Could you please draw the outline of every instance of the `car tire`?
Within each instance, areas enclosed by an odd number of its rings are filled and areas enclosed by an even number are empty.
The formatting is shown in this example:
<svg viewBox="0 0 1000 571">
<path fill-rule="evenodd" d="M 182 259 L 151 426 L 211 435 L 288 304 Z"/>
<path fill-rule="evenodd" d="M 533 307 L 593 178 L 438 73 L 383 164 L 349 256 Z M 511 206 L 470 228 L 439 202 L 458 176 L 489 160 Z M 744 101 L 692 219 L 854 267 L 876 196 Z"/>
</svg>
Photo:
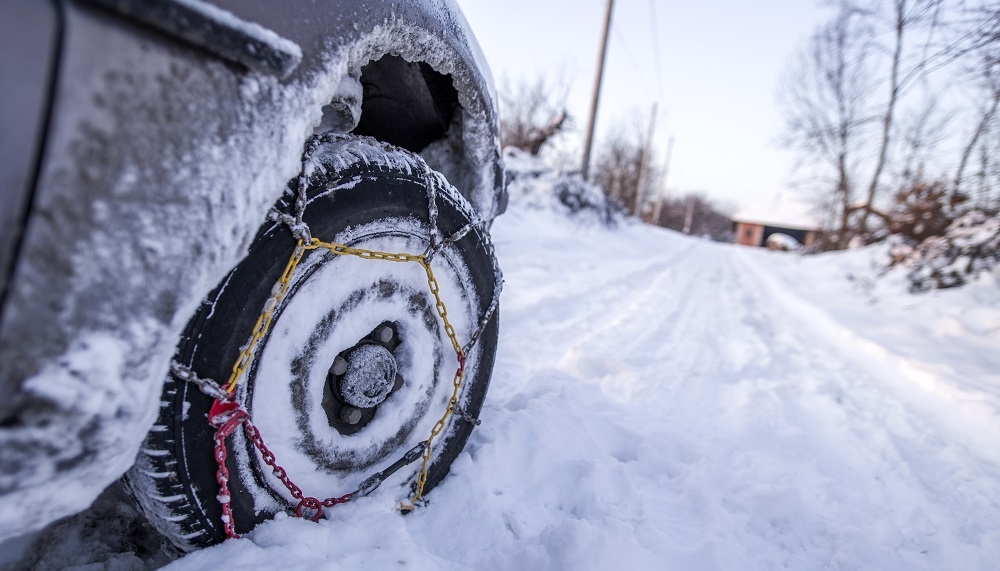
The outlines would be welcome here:
<svg viewBox="0 0 1000 571">
<path fill-rule="evenodd" d="M 353 492 L 367 476 L 384 468 L 423 439 L 449 406 L 457 357 L 420 264 L 336 255 L 319 247 L 303 256 L 274 312 L 271 326 L 257 344 L 233 399 L 244 406 L 276 460 L 306 493 L 321 499 Z M 494 361 L 498 330 L 496 303 L 501 283 L 486 224 L 458 192 L 414 154 L 365 137 L 329 136 L 313 141 L 304 160 L 304 175 L 293 182 L 273 212 L 292 214 L 300 184 L 306 188 L 303 219 L 313 238 L 357 248 L 418 254 L 435 244 L 432 266 L 448 316 L 462 343 L 477 339 L 468 349 L 457 414 L 450 414 L 440 436 L 433 443 L 424 492 L 439 483 L 467 441 L 485 398 Z M 165 380 L 159 416 L 125 482 L 153 525 L 181 550 L 188 551 L 220 542 L 227 538 L 219 496 L 212 426 L 206 420 L 215 400 L 174 373 Z M 225 383 L 298 242 L 288 226 L 273 217 L 259 229 L 245 257 L 207 298 L 190 321 L 178 345 L 175 363 L 203 378 Z M 294 513 L 297 501 L 266 466 L 248 436 L 238 430 L 226 441 L 230 502 L 235 531 L 242 535 L 279 512 Z M 377 389 L 374 400 L 347 403 L 356 387 L 334 372 L 337 360 L 346 360 L 369 377 L 379 377 L 371 363 L 395 364 L 397 378 Z M 378 492 L 402 500 L 413 494 L 419 461 L 389 479 Z M 378 354 L 381 360 L 368 360 L 359 354 Z M 355 408 L 364 414 L 350 425 Z"/>
</svg>

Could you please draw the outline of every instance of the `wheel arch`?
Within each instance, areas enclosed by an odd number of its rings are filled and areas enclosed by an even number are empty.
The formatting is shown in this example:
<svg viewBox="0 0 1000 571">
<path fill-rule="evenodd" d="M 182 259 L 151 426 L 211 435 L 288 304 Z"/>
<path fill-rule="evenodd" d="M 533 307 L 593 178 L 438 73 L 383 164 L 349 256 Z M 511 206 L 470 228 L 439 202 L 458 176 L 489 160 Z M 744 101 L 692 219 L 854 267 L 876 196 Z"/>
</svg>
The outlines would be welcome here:
<svg viewBox="0 0 1000 571">
<path fill-rule="evenodd" d="M 286 2 L 247 2 L 243 0 L 208 0 L 213 4 L 248 22 L 265 23 L 270 30 L 296 43 L 302 50 L 302 62 L 283 82 L 297 82 L 314 75 L 333 77 L 328 84 L 329 102 L 341 96 L 344 80 L 369 80 L 371 84 L 400 89 L 407 95 L 417 94 L 425 89 L 427 82 L 393 82 L 388 79 L 375 79 L 365 68 L 383 70 L 390 62 L 399 60 L 451 79 L 443 89 L 432 89 L 434 106 L 440 108 L 458 100 L 458 110 L 446 133 L 436 133 L 432 142 L 422 148 L 412 141 L 399 139 L 387 128 L 373 128 L 365 123 L 375 117 L 387 122 L 399 119 L 399 111 L 362 110 L 362 129 L 354 134 L 374 136 L 421 155 L 433 168 L 445 175 L 485 219 L 491 219 L 505 210 L 507 201 L 492 72 L 460 8 L 454 0 L 410 0 L 406 2 L 358 2 L 354 0 L 290 0 Z M 417 132 L 423 136 L 427 130 L 418 127 Z M 309 13 L 307 20 L 300 17 L 304 11 Z"/>
<path fill-rule="evenodd" d="M 474 39 L 465 35 L 463 26 L 445 26 L 443 31 L 426 25 L 421 19 L 398 16 L 374 27 L 350 47 L 345 77 L 357 78 L 362 88 L 360 118 L 352 134 L 371 136 L 418 154 L 435 170 L 443 174 L 476 209 L 484 218 L 491 219 L 504 212 L 507 202 L 502 155 L 499 151 L 499 124 L 491 72 Z M 395 103 L 385 101 L 384 94 L 391 94 Z"/>
</svg>

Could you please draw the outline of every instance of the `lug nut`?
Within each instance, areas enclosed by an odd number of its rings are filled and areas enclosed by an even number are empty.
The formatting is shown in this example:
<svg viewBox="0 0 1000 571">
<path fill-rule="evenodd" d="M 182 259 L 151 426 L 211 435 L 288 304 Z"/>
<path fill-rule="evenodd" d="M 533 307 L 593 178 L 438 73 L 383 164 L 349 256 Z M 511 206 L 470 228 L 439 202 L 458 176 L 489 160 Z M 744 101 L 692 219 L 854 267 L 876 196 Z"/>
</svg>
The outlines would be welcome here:
<svg viewBox="0 0 1000 571">
<path fill-rule="evenodd" d="M 330 371 L 337 376 L 341 376 L 347 371 L 348 367 L 348 362 L 342 357 L 338 355 L 335 359 L 332 366 Z"/>
<path fill-rule="evenodd" d="M 342 421 L 350 425 L 355 425 L 360 422 L 362 415 L 362 411 L 355 407 L 348 405 L 343 405 L 339 411 L 339 415 Z"/>
<path fill-rule="evenodd" d="M 387 343 L 392 340 L 394 334 L 391 326 L 387 325 L 383 325 L 376 329 L 375 334 L 376 339 L 383 343 Z"/>
</svg>

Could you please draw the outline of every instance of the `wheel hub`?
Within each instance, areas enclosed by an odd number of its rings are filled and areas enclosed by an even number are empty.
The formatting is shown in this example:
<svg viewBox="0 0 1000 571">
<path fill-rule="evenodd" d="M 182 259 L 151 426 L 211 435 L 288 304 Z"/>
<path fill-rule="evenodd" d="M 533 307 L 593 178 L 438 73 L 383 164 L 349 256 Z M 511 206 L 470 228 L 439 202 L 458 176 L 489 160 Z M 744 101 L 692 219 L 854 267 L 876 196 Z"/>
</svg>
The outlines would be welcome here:
<svg viewBox="0 0 1000 571">
<path fill-rule="evenodd" d="M 394 392 L 403 387 L 403 379 L 398 370 L 398 366 L 393 352 L 400 342 L 394 323 L 386 322 L 377 327 L 352 347 L 338 354 L 329 370 L 324 407 L 331 426 L 344 435 L 355 434 L 375 418 L 378 407 Z"/>
<path fill-rule="evenodd" d="M 396 380 L 397 364 L 392 354 L 387 348 L 377 344 L 363 344 L 348 352 L 346 358 L 347 366 L 343 375 L 339 377 L 338 386 L 340 395 L 345 403 L 360 408 L 372 408 L 382 403 L 392 390 Z"/>
</svg>

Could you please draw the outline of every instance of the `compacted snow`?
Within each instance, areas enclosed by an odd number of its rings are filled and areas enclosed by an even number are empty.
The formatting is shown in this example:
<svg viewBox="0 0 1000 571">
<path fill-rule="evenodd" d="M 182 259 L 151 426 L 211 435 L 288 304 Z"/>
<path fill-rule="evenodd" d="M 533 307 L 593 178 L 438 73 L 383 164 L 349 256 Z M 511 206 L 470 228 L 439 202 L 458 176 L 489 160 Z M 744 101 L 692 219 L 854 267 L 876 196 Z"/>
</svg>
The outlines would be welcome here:
<svg viewBox="0 0 1000 571">
<path fill-rule="evenodd" d="M 556 207 L 523 207 L 513 195 L 510 211 L 495 222 L 492 232 L 505 279 L 498 360 L 479 428 L 426 508 L 402 517 L 388 493 L 329 509 L 327 520 L 316 523 L 287 518 L 261 525 L 251 536 L 189 555 L 170 564 L 171 570 L 258 569 L 760 569 L 990 569 L 1000 560 L 1000 287 L 992 274 L 963 289 L 916 296 L 907 293 L 903 275 L 876 279 L 872 264 L 886 259 L 879 249 L 808 257 L 717 244 L 629 222 L 610 229 L 568 215 Z M 78 528 L 60 544 L 102 555 L 109 567 L 127 569 L 165 561 L 152 555 L 117 552 Z M 64 553 L 54 567 L 74 561 Z"/>
</svg>

